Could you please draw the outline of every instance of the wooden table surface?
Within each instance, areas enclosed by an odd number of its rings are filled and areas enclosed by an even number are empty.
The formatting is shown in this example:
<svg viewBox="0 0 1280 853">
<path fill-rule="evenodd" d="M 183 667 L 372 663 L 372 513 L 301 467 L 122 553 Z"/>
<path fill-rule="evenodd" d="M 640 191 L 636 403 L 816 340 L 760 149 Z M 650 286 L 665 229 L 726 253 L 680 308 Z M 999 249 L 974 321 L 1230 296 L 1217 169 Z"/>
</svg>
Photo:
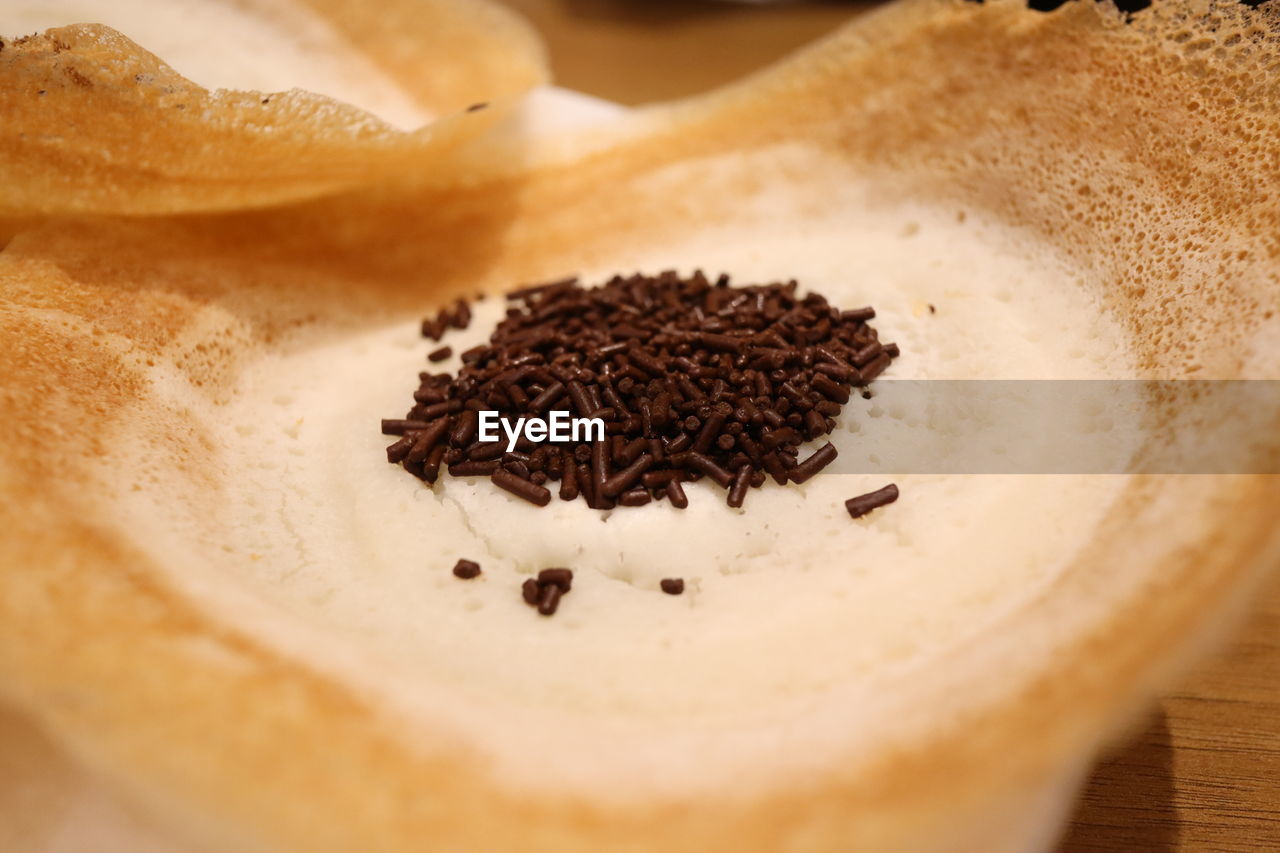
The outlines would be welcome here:
<svg viewBox="0 0 1280 853">
<path fill-rule="evenodd" d="M 1102 761 L 1087 784 L 1060 852 L 1111 851 L 1162 853 L 1169 851 L 1280 851 L 1280 577 L 1259 594 L 1255 611 L 1230 644 L 1199 666 L 1158 704 L 1145 728 Z M 738 77 L 835 28 L 865 8 L 853 3 L 793 3 L 758 6 L 691 0 L 503 0 L 525 14 L 539 29 L 548 43 L 557 80 L 562 85 L 633 105 L 693 93 Z"/>
</svg>

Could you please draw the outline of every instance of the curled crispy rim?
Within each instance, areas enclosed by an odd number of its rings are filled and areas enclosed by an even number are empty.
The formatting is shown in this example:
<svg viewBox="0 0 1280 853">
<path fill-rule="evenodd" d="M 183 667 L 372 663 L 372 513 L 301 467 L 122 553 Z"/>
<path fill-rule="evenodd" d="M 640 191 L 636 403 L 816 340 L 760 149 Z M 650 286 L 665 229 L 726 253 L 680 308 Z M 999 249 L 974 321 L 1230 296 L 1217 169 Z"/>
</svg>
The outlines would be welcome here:
<svg viewBox="0 0 1280 853">
<path fill-rule="evenodd" d="M 474 285 L 519 282 L 595 264 L 628 247 L 660 244 L 698 223 L 730 223 L 743 201 L 773 183 L 812 188 L 815 205 L 840 185 L 791 156 L 799 145 L 819 168 L 834 161 L 880 180 L 886 194 L 982 209 L 1066 252 L 1098 275 L 1091 286 L 1131 333 L 1144 371 L 1157 376 L 1280 377 L 1280 175 L 1274 74 L 1280 50 L 1275 13 L 1217 4 L 1165 4 L 1128 22 L 1096 4 L 1072 4 L 1045 16 L 999 0 L 979 5 L 923 0 L 888 7 L 784 65 L 719 94 L 641 116 L 627 135 L 525 166 L 476 164 L 452 186 L 361 193 L 266 211 L 148 220 L 58 220 L 16 235 L 0 257 L 0 495 L 0 682 L 57 737 L 233 849 L 591 852 L 602 850 L 745 853 L 992 849 L 1035 785 L 1088 754 L 1136 709 L 1280 554 L 1275 477 L 1134 477 L 1095 537 L 1042 598 L 1001 627 L 1007 636 L 1037 637 L 1046 620 L 1075 626 L 1040 669 L 1020 671 L 995 648 L 957 649 L 955 673 L 1007 669 L 1007 679 L 919 685 L 943 725 L 904 741 L 886 741 L 873 760 L 846 761 L 850 744 L 834 740 L 820 770 L 679 799 L 656 796 L 630 801 L 509 787 L 467 746 L 420 720 L 410 733 L 370 701 L 204 610 L 103 518 L 98 487 L 114 424 L 150 416 L 197 440 L 199 427 L 180 412 L 142 410 L 154 366 L 176 370 L 216 400 L 247 358 L 272 350 L 287 330 L 315 326 L 334 335 L 401 316 Z M 667 167 L 752 157 L 752 171 L 682 171 L 675 205 Z M 196 464 L 180 473 L 198 486 L 213 475 Z"/>
<path fill-rule="evenodd" d="M 79 213 L 158 214 L 256 207 L 304 199 L 376 182 L 419 180 L 440 168 L 456 144 L 488 128 L 514 97 L 547 79 L 543 48 L 524 22 L 484 0 L 402 0 L 380 4 L 376 16 L 349 0 L 309 0 L 308 5 L 368 57 L 424 109 L 443 119 L 413 132 L 400 132 L 364 112 L 321 95 L 296 91 L 278 94 L 206 89 L 182 77 L 157 57 L 112 28 L 91 23 L 62 27 L 2 45 L 0 56 L 0 219 Z M 490 102 L 495 109 L 460 114 L 476 102 Z"/>
</svg>

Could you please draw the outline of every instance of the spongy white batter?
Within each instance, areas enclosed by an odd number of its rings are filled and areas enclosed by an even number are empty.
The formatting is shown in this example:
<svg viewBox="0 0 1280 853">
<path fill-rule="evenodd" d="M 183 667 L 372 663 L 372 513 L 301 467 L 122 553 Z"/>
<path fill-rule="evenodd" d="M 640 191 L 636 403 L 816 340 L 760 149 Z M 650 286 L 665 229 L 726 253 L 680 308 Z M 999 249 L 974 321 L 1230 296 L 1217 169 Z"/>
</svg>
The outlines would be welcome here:
<svg viewBox="0 0 1280 853">
<path fill-rule="evenodd" d="M 255 592 L 375 654 L 377 660 L 478 703 L 688 727 L 775 713 L 786 703 L 924 660 L 980 631 L 990 618 L 1022 603 L 1058 571 L 1106 510 L 1108 485 L 1085 477 L 820 475 L 804 485 L 753 489 L 741 511 L 727 507 L 722 491 L 701 482 L 688 488 L 690 507 L 681 512 L 665 502 L 604 512 L 557 500 L 542 510 L 481 481 L 445 477 L 432 489 L 386 461 L 377 419 L 404 415 L 431 344 L 407 323 L 259 364 L 245 376 L 239 399 L 226 410 L 222 448 L 240 479 L 221 518 L 204 530 L 206 553 Z M 842 307 L 875 305 L 880 336 L 902 346 L 889 377 L 1075 378 L 1120 375 L 1128 368 L 1120 335 L 1077 284 L 1070 269 L 1040 254 L 1033 264 L 1011 235 L 948 211 L 868 209 L 854 219 L 717 235 L 620 261 L 617 269 L 728 271 L 742 283 L 795 277 Z M 888 387 L 872 401 L 853 399 L 835 437 L 844 455 L 862 453 L 896 408 Z M 520 600 L 520 581 L 541 568 L 572 567 L 577 581 L 555 618 L 543 618 Z M 902 488 L 899 502 L 854 522 L 842 501 L 892 480 Z M 470 328 L 444 339 L 458 353 L 488 336 L 504 304 L 496 298 L 480 305 Z M 462 582 L 449 572 L 460 556 L 480 562 L 482 577 Z M 688 591 L 678 598 L 658 591 L 663 577 L 683 577 Z M 940 410 L 923 429 L 946 430 L 948 413 Z M 616 271 L 583 271 L 588 282 Z"/>
</svg>

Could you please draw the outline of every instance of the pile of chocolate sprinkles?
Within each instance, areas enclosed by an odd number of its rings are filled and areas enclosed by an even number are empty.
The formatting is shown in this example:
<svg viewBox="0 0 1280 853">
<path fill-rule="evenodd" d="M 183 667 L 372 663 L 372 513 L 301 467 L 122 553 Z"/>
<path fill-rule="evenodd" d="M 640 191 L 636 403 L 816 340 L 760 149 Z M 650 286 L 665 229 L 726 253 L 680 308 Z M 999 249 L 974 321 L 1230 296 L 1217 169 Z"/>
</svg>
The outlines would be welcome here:
<svg viewBox="0 0 1280 853">
<path fill-rule="evenodd" d="M 383 420 L 383 433 L 401 437 L 387 448 L 387 459 L 427 482 L 435 482 L 443 470 L 456 477 L 488 477 L 496 486 L 542 507 L 553 497 L 547 483 L 556 482 L 561 500 L 582 499 L 596 509 L 638 506 L 664 499 L 681 509 L 689 503 L 682 484 L 707 479 L 725 490 L 728 505 L 741 508 L 748 492 L 772 478 L 777 484 L 803 483 L 834 460 L 837 450 L 829 442 L 802 458 L 802 444 L 830 433 L 845 402 L 887 368 L 899 353 L 896 344 L 879 342 L 870 307 L 841 311 L 816 294 L 799 295 L 796 281 L 731 288 L 727 274 L 712 282 L 699 271 L 687 279 L 668 271 L 656 276 L 618 276 L 595 288 L 583 288 L 575 278 L 524 288 L 510 294 L 508 311 L 487 342 L 463 352 L 458 374 L 422 372 L 414 404 L 403 419 Z M 506 435 L 493 442 L 478 441 L 478 413 L 494 409 L 504 418 L 546 417 L 553 409 L 605 421 L 604 441 L 534 443 L 522 436 L 514 452 L 506 452 Z M 423 323 L 424 336 L 438 341 L 448 328 L 464 328 L 471 318 L 466 302 L 458 302 Z M 433 351 L 432 361 L 448 358 L 448 347 Z"/>
</svg>

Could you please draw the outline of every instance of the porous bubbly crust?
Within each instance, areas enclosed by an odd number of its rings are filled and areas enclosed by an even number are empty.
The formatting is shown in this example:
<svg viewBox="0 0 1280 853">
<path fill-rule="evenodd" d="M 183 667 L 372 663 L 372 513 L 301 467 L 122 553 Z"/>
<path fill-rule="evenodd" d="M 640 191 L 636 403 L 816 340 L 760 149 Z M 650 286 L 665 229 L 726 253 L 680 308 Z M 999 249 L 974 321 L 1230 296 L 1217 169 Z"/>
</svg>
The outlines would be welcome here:
<svg viewBox="0 0 1280 853">
<path fill-rule="evenodd" d="M 103 213 L 162 214 L 265 206 L 330 194 L 350 187 L 420 179 L 461 142 L 489 128 L 516 96 L 547 80 L 545 57 L 541 44 L 523 21 L 484 0 L 420 0 L 380 3 L 378 15 L 349 0 L 307 0 L 306 4 L 354 48 L 362 52 L 425 113 L 443 119 L 413 131 L 399 131 L 363 111 L 321 95 L 296 90 L 280 93 L 207 89 L 188 80 L 125 35 L 101 24 L 75 24 L 12 40 L 0 52 L 0 110 L 7 118 L 0 132 L 0 218 Z M 278 4 L 262 0 L 246 4 L 249 12 L 270 21 Z M 75 128 L 69 133 L 29 132 L 37 128 Z M 493 109 L 463 112 L 479 102 L 490 102 Z"/>
</svg>

